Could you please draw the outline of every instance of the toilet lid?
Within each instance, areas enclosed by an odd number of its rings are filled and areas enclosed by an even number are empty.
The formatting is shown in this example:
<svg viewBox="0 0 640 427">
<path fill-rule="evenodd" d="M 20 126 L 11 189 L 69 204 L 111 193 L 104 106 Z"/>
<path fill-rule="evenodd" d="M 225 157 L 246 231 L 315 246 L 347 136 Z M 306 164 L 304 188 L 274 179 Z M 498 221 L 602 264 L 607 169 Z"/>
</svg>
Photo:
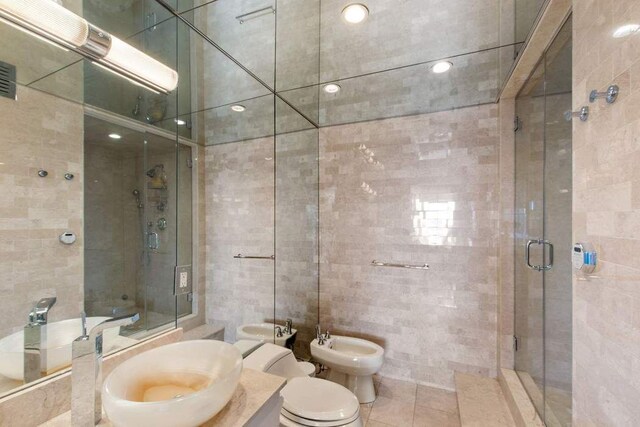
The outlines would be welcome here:
<svg viewBox="0 0 640 427">
<path fill-rule="evenodd" d="M 314 426 L 344 425 L 356 419 L 359 415 L 359 403 L 357 397 L 346 388 L 338 384 L 322 379 L 303 377 L 297 377 L 289 380 L 287 384 L 282 391 L 283 403 L 282 415 L 303 425 Z"/>
</svg>

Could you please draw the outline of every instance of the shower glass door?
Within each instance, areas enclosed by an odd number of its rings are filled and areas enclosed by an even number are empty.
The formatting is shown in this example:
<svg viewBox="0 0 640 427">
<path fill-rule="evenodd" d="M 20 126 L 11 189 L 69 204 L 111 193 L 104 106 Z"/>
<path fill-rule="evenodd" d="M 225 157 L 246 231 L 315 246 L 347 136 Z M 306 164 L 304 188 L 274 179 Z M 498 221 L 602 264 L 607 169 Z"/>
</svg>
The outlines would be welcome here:
<svg viewBox="0 0 640 427">
<path fill-rule="evenodd" d="M 177 198 L 178 182 L 176 141 L 148 133 L 144 133 L 144 155 L 141 160 L 143 165 L 143 173 L 139 174 L 140 184 L 144 190 L 145 200 L 143 232 L 145 243 L 142 252 L 143 256 L 144 286 L 139 288 L 143 295 L 136 299 L 144 303 L 144 310 L 141 314 L 143 322 L 142 327 L 148 331 L 175 321 L 176 311 L 175 298 L 173 294 L 174 278 L 174 269 L 177 264 L 178 238 L 177 221 Z"/>
<path fill-rule="evenodd" d="M 542 419 L 550 426 L 571 426 L 572 347 L 572 284 L 571 259 L 572 235 L 572 119 L 570 113 L 572 105 L 571 80 L 571 21 L 567 21 L 516 101 L 517 124 L 515 154 L 516 225 L 515 294 L 515 326 L 517 345 L 515 356 L 515 369 Z"/>
<path fill-rule="evenodd" d="M 544 121 L 545 109 L 544 86 L 544 63 L 541 63 L 521 93 L 516 103 L 515 182 L 515 324 L 516 338 L 515 367 L 523 384 L 540 414 L 544 414 L 544 305 L 543 272 L 528 267 L 528 263 L 534 266 L 541 266 L 545 263 L 542 248 L 537 242 L 544 239 Z"/>
<path fill-rule="evenodd" d="M 572 66 L 571 21 L 562 28 L 546 55 L 545 62 L 545 109 L 544 228 L 545 238 L 553 243 L 555 252 L 552 269 L 544 272 L 544 297 L 545 319 L 544 345 L 545 389 L 545 420 L 548 426 L 571 426 L 572 391 L 572 266 L 571 262 L 572 244 L 572 122 L 577 122 L 575 126 L 585 125 L 577 118 L 566 117 L 572 108 Z"/>
</svg>

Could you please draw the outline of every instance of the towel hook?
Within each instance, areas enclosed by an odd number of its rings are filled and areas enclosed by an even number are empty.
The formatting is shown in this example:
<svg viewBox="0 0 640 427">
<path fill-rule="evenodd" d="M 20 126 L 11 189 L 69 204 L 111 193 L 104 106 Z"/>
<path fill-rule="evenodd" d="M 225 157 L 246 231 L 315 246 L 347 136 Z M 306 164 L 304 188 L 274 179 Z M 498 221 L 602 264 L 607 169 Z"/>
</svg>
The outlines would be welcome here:
<svg viewBox="0 0 640 427">
<path fill-rule="evenodd" d="M 583 106 L 580 110 L 575 112 L 569 111 L 565 112 L 564 116 L 566 121 L 571 121 L 573 117 L 579 117 L 581 121 L 585 122 L 586 121 L 588 120 L 589 114 L 589 107 L 587 106 Z"/>
<path fill-rule="evenodd" d="M 606 92 L 599 92 L 594 89 L 590 94 L 589 99 L 590 103 L 594 103 L 597 99 L 604 98 L 608 104 L 613 104 L 616 100 L 618 96 L 619 92 L 619 86 L 615 85 L 610 85 Z"/>
</svg>

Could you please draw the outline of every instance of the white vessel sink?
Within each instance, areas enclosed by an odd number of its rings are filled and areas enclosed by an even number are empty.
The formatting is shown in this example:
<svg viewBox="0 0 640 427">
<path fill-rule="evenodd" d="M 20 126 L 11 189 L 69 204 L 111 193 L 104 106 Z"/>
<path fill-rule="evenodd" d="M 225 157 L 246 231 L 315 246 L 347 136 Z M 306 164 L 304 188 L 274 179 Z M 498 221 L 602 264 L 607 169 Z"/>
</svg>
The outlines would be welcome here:
<svg viewBox="0 0 640 427">
<path fill-rule="evenodd" d="M 236 331 L 236 340 L 248 340 L 273 343 L 280 346 L 285 346 L 286 341 L 296 334 L 297 330 L 292 328 L 292 334 L 286 334 L 284 332 L 282 337 L 276 337 L 275 328 L 279 327 L 284 331 L 284 326 L 271 323 L 261 323 L 259 324 L 248 324 L 239 326 Z"/>
<path fill-rule="evenodd" d="M 47 373 L 52 373 L 71 365 L 72 353 L 72 342 L 82 334 L 82 323 L 80 318 L 51 322 L 46 325 L 47 338 L 45 347 L 47 351 L 47 362 L 46 367 Z M 16 380 L 22 381 L 24 377 L 24 331 L 19 331 L 0 340 L 0 375 Z M 105 331 L 103 335 L 104 339 L 103 349 L 106 354 L 116 344 L 116 339 L 119 334 L 118 328 Z M 86 326 L 89 330 L 96 325 L 111 318 L 109 317 L 88 317 Z"/>
<path fill-rule="evenodd" d="M 115 426 L 194 427 L 202 424 L 214 416 L 229 402 L 235 391 L 239 381 L 242 369 L 242 357 L 240 351 L 232 345 L 220 341 L 208 340 L 194 340 L 165 345 L 137 355 L 116 367 L 104 382 L 102 400 L 109 421 Z"/>
</svg>

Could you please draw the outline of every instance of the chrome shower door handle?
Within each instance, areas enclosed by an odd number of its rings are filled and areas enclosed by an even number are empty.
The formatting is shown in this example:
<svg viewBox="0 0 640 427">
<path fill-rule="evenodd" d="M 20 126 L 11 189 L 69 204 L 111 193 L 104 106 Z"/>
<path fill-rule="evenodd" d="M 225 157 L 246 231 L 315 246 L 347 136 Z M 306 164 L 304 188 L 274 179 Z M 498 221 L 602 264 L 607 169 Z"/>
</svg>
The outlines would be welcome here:
<svg viewBox="0 0 640 427">
<path fill-rule="evenodd" d="M 525 255 L 525 259 L 527 267 L 533 270 L 538 271 L 546 271 L 550 270 L 553 266 L 553 260 L 554 254 L 553 249 L 553 245 L 550 241 L 542 239 L 535 239 L 533 240 L 528 240 L 526 244 Z M 532 265 L 530 259 L 531 247 L 533 244 L 542 245 L 549 245 L 549 263 L 545 265 Z"/>
<path fill-rule="evenodd" d="M 538 239 L 534 239 L 536 240 L 528 240 L 526 244 L 525 255 L 525 260 L 527 267 L 533 270 L 540 271 L 540 266 L 536 266 L 532 265 L 530 259 L 531 247 L 534 243 L 536 244 L 540 244 Z"/>
<path fill-rule="evenodd" d="M 554 257 L 554 249 L 553 245 L 550 241 L 546 240 L 541 240 L 541 243 L 549 247 L 549 263 L 543 266 L 542 266 L 541 270 L 545 271 L 549 271 L 553 267 Z"/>
</svg>

